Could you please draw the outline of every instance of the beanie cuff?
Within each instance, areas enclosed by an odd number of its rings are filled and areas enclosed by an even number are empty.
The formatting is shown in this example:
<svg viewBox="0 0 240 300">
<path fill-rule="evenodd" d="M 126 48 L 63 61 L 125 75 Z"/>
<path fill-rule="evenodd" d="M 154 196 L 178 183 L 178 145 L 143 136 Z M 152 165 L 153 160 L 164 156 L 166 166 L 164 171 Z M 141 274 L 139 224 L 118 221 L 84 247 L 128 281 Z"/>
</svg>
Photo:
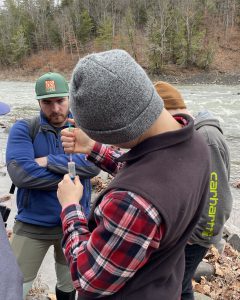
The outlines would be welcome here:
<svg viewBox="0 0 240 300">
<path fill-rule="evenodd" d="M 152 98 L 149 104 L 146 108 L 132 123 L 128 124 L 124 127 L 118 129 L 114 129 L 102 131 L 101 130 L 95 131 L 97 130 L 91 130 L 84 128 L 81 124 L 77 124 L 85 133 L 95 141 L 107 144 L 117 144 L 124 143 L 135 140 L 135 139 L 143 134 L 147 130 L 151 127 L 162 111 L 163 107 L 163 103 L 154 88 L 153 90 Z"/>
</svg>

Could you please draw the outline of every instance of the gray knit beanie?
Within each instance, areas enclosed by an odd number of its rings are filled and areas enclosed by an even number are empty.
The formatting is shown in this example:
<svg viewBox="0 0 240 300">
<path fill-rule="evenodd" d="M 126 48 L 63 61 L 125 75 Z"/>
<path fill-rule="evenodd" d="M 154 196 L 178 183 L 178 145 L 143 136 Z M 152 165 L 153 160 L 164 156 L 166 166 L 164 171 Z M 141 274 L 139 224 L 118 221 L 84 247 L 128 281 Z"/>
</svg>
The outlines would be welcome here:
<svg viewBox="0 0 240 300">
<path fill-rule="evenodd" d="M 80 59 L 73 72 L 70 87 L 70 100 L 71 110 L 77 125 L 91 138 L 99 142 L 110 144 L 118 144 L 131 141 L 140 136 L 153 124 L 160 114 L 163 108 L 163 102 L 158 94 L 151 81 L 143 70 L 128 53 L 122 50 L 113 50 L 89 55 L 82 59 Z"/>
</svg>

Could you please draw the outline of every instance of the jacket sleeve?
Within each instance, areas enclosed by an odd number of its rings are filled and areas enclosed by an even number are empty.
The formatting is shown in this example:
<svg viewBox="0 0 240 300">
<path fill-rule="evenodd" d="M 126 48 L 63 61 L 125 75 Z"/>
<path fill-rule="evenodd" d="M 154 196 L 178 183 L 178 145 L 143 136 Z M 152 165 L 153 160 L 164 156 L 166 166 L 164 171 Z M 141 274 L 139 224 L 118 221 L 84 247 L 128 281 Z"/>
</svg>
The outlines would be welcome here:
<svg viewBox="0 0 240 300">
<path fill-rule="evenodd" d="M 229 184 L 230 164 L 229 150 L 226 143 L 223 135 L 211 127 L 210 128 L 205 126 L 205 128 L 202 128 L 202 132 L 205 136 L 210 150 L 211 164 L 210 178 L 207 202 L 206 202 L 200 219 L 194 231 L 190 240 L 191 243 L 196 243 L 208 247 L 212 244 L 218 243 L 221 239 L 225 222 L 228 220 L 232 207 L 233 200 Z"/>
<path fill-rule="evenodd" d="M 57 190 L 57 184 L 62 180 L 62 176 L 58 174 L 52 172 L 46 168 L 39 166 L 35 161 L 34 150 L 31 137 L 29 135 L 29 131 L 27 123 L 23 121 L 19 121 L 14 124 L 10 131 L 7 144 L 6 155 L 6 159 L 8 172 L 10 177 L 12 181 L 17 187 L 22 188 L 34 189 L 47 190 Z"/>
<path fill-rule="evenodd" d="M 94 165 L 94 164 L 87 160 L 85 155 L 81 154 L 74 154 L 73 153 L 72 158 L 76 165 L 76 173 L 79 177 L 83 179 L 86 178 L 91 178 L 99 174 L 100 170 L 99 168 Z M 58 174 L 64 175 L 64 174 L 68 173 L 68 169 L 69 155 L 65 154 L 55 155 L 50 154 L 47 158 L 48 159 L 48 163 L 47 167 L 49 170 Z"/>
</svg>

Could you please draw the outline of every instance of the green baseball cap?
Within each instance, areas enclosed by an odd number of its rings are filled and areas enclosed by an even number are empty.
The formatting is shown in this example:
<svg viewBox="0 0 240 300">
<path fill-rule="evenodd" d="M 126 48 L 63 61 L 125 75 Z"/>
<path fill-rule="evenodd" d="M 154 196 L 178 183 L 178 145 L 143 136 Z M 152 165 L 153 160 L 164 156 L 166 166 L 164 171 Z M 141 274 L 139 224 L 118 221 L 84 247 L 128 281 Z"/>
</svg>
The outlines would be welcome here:
<svg viewBox="0 0 240 300">
<path fill-rule="evenodd" d="M 62 97 L 69 96 L 69 89 L 68 84 L 64 77 L 58 73 L 48 72 L 37 79 L 35 86 L 36 98 L 37 100 L 51 98 L 58 97 Z"/>
</svg>

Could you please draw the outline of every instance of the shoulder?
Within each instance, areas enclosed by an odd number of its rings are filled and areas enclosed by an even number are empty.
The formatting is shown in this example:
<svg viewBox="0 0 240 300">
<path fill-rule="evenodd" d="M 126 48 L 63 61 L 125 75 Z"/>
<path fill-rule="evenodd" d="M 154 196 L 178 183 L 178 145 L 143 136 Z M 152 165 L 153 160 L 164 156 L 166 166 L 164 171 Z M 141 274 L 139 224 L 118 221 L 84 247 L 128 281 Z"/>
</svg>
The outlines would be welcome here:
<svg viewBox="0 0 240 300">
<path fill-rule="evenodd" d="M 27 123 L 26 119 L 20 119 L 22 120 L 18 120 L 11 126 L 10 133 L 13 132 L 21 130 L 25 130 L 24 131 L 28 129 L 29 125 L 28 127 L 28 121 Z"/>
<path fill-rule="evenodd" d="M 35 116 L 31 118 L 27 118 L 21 119 L 17 121 L 12 125 L 11 129 L 14 130 L 28 130 L 32 128 L 39 127 L 40 125 L 40 116 Z"/>
<path fill-rule="evenodd" d="M 225 140 L 224 136 L 220 130 L 217 127 L 209 125 L 205 125 L 196 130 L 204 137 L 204 138 L 208 144 L 209 145 L 220 145 L 224 143 L 224 144 L 226 143 Z"/>
<path fill-rule="evenodd" d="M 148 201 L 139 195 L 133 192 L 124 190 L 110 190 L 104 197 L 100 205 L 101 209 L 106 212 L 107 210 L 114 211 L 115 218 L 118 215 L 127 215 L 131 218 L 135 218 L 137 215 L 141 220 L 141 218 L 145 219 L 147 216 L 148 223 L 152 223 L 156 226 L 159 226 L 161 222 L 161 218 L 159 213 L 157 209 Z"/>
<path fill-rule="evenodd" d="M 9 134 L 9 136 L 10 140 L 13 136 L 17 138 L 23 138 L 23 136 L 27 136 L 31 137 L 33 134 L 30 132 L 35 132 L 36 128 L 40 129 L 39 128 L 39 117 L 34 117 L 32 118 L 28 118 L 19 120 L 14 123 L 11 128 Z"/>
</svg>

